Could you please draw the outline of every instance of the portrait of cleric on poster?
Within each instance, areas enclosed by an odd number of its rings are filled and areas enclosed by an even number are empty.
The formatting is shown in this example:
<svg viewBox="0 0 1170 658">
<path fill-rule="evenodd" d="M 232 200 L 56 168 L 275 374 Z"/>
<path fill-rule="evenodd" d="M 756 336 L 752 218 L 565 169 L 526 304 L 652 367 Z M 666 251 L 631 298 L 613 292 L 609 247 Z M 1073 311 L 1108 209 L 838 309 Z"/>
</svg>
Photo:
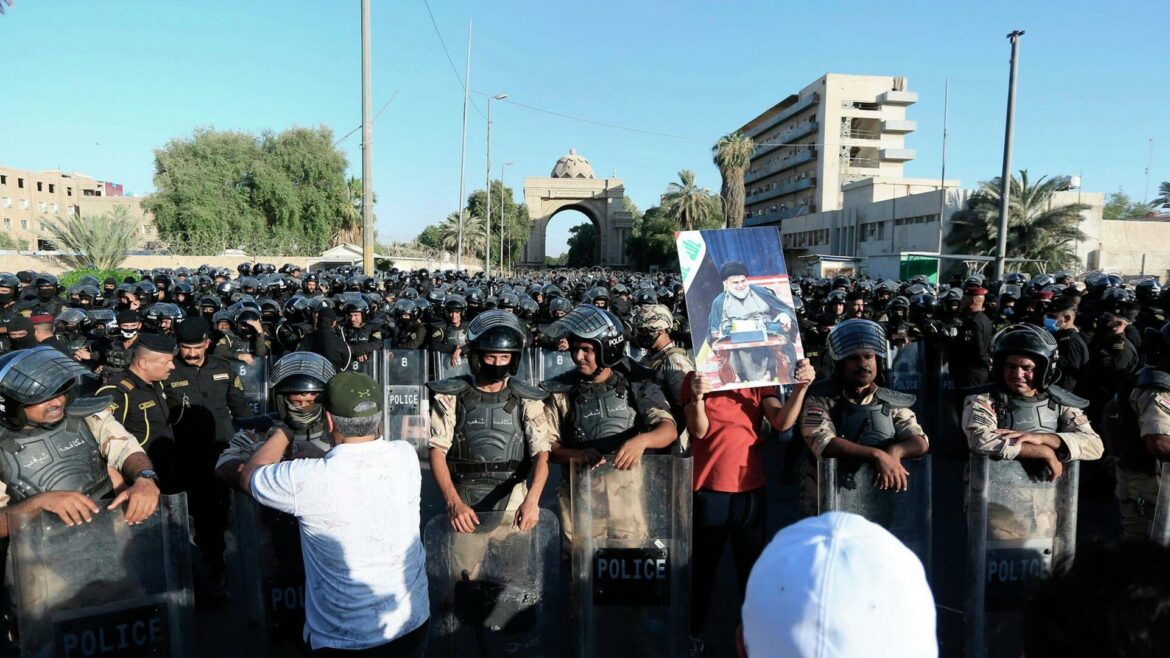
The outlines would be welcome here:
<svg viewBox="0 0 1170 658">
<path fill-rule="evenodd" d="M 696 370 L 709 380 L 715 391 L 787 384 L 792 382 L 796 363 L 804 355 L 778 228 L 761 227 L 678 232 L 677 241 L 685 297 L 695 352 Z"/>
</svg>

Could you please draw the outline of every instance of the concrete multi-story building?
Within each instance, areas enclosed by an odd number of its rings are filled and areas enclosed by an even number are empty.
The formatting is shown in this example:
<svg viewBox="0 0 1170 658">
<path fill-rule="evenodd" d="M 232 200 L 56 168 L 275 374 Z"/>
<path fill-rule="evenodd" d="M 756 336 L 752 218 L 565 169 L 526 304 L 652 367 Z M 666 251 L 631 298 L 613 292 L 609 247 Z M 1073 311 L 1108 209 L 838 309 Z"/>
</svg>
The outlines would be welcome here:
<svg viewBox="0 0 1170 658">
<path fill-rule="evenodd" d="M 92 178 L 83 174 L 54 171 L 37 172 L 0 165 L 0 233 L 8 237 L 18 248 L 26 250 L 42 250 L 51 247 L 44 225 L 56 218 L 77 215 L 85 217 L 98 215 L 112 211 L 114 207 L 124 206 L 139 226 L 139 233 L 143 242 L 158 239 L 157 231 L 152 216 L 141 207 L 141 197 L 124 197 L 121 185 Z"/>
<path fill-rule="evenodd" d="M 828 73 L 741 126 L 739 130 L 754 140 L 757 146 L 745 174 L 745 226 L 773 224 L 783 219 L 840 208 L 843 203 L 843 186 L 867 178 L 901 178 L 904 164 L 915 157 L 915 151 L 905 148 L 904 136 L 916 129 L 916 122 L 906 119 L 906 108 L 917 101 L 917 94 L 906 89 L 906 79 L 902 77 L 848 75 Z"/>
</svg>

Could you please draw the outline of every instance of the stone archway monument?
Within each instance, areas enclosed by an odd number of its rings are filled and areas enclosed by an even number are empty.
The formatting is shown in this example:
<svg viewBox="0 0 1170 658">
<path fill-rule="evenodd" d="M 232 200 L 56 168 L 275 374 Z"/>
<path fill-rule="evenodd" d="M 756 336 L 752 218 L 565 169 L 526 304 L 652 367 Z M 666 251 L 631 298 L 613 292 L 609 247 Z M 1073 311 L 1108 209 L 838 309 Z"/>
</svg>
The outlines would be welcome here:
<svg viewBox="0 0 1170 658">
<path fill-rule="evenodd" d="M 596 179 L 588 161 L 571 148 L 568 154 L 558 160 L 549 177 L 526 177 L 524 183 L 524 199 L 531 221 L 529 239 L 525 248 L 524 265 L 530 267 L 541 267 L 545 266 L 547 226 L 555 214 L 563 210 L 577 210 L 588 216 L 598 231 L 599 244 L 596 252 L 599 256 L 599 264 L 606 266 L 625 266 L 628 262 L 624 247 L 633 228 L 633 216 L 624 209 L 624 185 L 622 179 Z"/>
</svg>

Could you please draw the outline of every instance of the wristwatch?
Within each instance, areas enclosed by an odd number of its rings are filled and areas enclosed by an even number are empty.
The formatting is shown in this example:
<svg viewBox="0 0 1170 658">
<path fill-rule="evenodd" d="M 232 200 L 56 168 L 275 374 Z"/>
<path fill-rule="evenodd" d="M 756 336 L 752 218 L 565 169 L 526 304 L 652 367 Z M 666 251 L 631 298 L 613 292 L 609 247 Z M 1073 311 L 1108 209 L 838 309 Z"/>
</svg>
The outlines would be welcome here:
<svg viewBox="0 0 1170 658">
<path fill-rule="evenodd" d="M 159 479 L 158 475 L 154 470 L 148 469 L 142 469 L 135 477 L 135 481 L 142 479 L 148 479 L 153 481 L 157 484 Z"/>
</svg>

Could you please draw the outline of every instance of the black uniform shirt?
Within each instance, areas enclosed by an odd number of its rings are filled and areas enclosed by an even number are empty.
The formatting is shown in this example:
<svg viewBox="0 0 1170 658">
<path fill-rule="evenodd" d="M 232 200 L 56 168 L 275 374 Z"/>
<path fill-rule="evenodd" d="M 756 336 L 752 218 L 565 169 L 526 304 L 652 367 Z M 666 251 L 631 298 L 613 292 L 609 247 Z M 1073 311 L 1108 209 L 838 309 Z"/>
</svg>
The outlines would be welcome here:
<svg viewBox="0 0 1170 658">
<path fill-rule="evenodd" d="M 165 440 L 173 440 L 174 435 L 169 419 L 169 412 L 165 394 L 161 383 L 146 383 L 130 370 L 126 370 L 110 380 L 108 384 L 98 389 L 96 396 L 110 395 L 113 399 L 109 408 L 113 415 L 139 442 L 143 448 L 148 448 L 152 441 Z"/>
<path fill-rule="evenodd" d="M 170 403 L 175 407 L 174 420 L 175 435 L 182 441 L 215 442 L 225 444 L 230 441 L 234 433 L 232 420 L 253 416 L 252 411 L 245 397 L 242 383 L 235 371 L 235 366 L 227 359 L 208 353 L 202 366 L 190 366 L 179 356 L 174 359 L 175 369 L 163 384 Z"/>
</svg>

